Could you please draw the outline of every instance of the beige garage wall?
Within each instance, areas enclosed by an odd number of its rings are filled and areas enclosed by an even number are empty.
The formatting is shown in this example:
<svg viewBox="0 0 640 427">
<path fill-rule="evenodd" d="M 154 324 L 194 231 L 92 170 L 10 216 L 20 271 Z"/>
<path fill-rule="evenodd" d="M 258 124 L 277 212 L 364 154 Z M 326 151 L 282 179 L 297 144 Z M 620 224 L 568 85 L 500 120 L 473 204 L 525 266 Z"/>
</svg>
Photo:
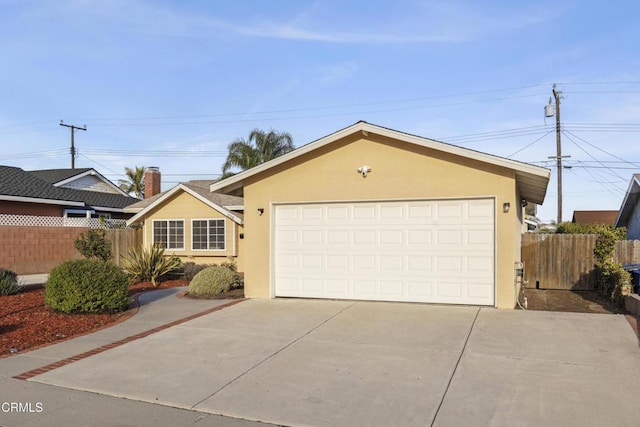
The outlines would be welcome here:
<svg viewBox="0 0 640 427">
<path fill-rule="evenodd" d="M 229 256 L 236 261 L 239 271 L 244 271 L 242 252 L 243 241 L 238 236 L 244 232 L 244 227 L 236 223 L 219 212 L 191 195 L 183 191 L 179 191 L 160 206 L 144 217 L 144 241 L 146 246 L 150 246 L 153 241 L 153 220 L 184 220 L 185 228 L 185 250 L 166 249 L 165 254 L 179 256 L 183 262 L 195 262 L 199 264 L 213 263 L 217 264 L 228 261 Z M 192 219 L 225 219 L 226 247 L 224 251 L 192 250 Z"/>
<path fill-rule="evenodd" d="M 245 266 L 245 293 L 247 297 L 267 298 L 272 296 L 270 280 L 271 225 L 272 203 L 291 203 L 329 201 L 419 199 L 483 197 L 496 197 L 496 246 L 497 306 L 501 308 L 514 308 L 513 268 L 517 253 L 516 248 L 520 233 L 516 192 L 515 173 L 511 170 L 374 135 L 366 137 L 357 134 L 306 154 L 247 179 L 244 190 L 246 239 L 243 256 L 249 261 Z M 365 179 L 355 170 L 362 165 L 369 165 L 372 170 Z M 511 207 L 508 213 L 503 212 L 503 202 L 509 202 Z M 265 209 L 261 216 L 257 209 Z"/>
</svg>

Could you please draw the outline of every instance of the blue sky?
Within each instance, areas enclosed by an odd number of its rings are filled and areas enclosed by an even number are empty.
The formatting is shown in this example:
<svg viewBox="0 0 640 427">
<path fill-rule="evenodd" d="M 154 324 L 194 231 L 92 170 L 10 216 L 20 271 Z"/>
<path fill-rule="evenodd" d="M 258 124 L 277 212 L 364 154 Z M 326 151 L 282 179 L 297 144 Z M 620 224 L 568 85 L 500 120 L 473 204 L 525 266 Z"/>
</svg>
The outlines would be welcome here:
<svg viewBox="0 0 640 427">
<path fill-rule="evenodd" d="M 485 152 L 552 168 L 552 180 L 539 216 L 545 220 L 555 219 L 557 198 L 554 162 L 547 157 L 556 155 L 555 118 L 544 118 L 543 107 L 548 103 L 554 81 L 562 92 L 563 155 L 570 155 L 564 174 L 564 220 L 570 220 L 573 210 L 619 209 L 632 173 L 640 171 L 640 24 L 640 3 L 633 1 L 434 1 L 128 1 L 0 0 L 0 53 L 0 136 L 3 164 L 30 169 L 70 167 L 69 130 L 59 126 L 60 120 L 89 128 L 76 133 L 77 167 L 94 167 L 114 181 L 122 177 L 124 166 L 159 166 L 163 176 L 163 189 L 185 180 L 217 177 L 229 143 L 257 128 L 291 132 L 297 147 L 361 120 Z"/>
</svg>

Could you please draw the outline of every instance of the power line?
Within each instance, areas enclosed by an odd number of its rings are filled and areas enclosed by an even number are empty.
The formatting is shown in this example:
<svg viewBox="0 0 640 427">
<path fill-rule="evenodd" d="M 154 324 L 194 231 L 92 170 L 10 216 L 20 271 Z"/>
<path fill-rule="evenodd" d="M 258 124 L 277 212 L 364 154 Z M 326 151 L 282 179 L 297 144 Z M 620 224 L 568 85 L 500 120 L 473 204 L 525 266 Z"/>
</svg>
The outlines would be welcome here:
<svg viewBox="0 0 640 427">
<path fill-rule="evenodd" d="M 545 134 L 528 144 L 511 154 L 505 157 L 509 158 L 523 151 L 541 140 L 552 132 L 554 130 L 550 130 L 545 133 Z"/>
</svg>

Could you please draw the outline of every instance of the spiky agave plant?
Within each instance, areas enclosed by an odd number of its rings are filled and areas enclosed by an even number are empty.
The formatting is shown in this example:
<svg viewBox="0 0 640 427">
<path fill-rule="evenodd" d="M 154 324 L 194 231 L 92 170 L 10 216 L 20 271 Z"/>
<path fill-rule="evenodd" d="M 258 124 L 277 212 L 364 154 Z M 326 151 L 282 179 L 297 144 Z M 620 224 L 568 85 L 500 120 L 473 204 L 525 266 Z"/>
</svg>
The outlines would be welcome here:
<svg viewBox="0 0 640 427">
<path fill-rule="evenodd" d="M 147 249 L 143 247 L 129 250 L 128 254 L 122 259 L 122 269 L 131 277 L 132 281 L 151 281 L 154 287 L 158 286 L 157 281 L 160 277 L 176 270 L 180 267 L 180 259 L 176 257 L 165 257 L 164 253 L 165 249 L 157 245 L 154 245 Z"/>
</svg>

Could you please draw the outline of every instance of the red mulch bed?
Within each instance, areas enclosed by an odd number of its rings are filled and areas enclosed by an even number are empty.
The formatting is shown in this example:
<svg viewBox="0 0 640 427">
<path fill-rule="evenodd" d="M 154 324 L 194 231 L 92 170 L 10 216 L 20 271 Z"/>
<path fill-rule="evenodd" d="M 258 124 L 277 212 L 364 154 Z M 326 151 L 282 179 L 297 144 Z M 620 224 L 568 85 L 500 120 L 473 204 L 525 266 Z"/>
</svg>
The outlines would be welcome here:
<svg viewBox="0 0 640 427">
<path fill-rule="evenodd" d="M 67 314 L 55 312 L 44 305 L 44 288 L 27 289 L 17 295 L 5 296 L 0 296 L 0 357 L 32 349 L 73 337 L 86 334 L 127 319 L 134 314 L 136 305 L 133 296 L 141 292 L 155 289 L 176 287 L 189 285 L 185 280 L 171 280 L 160 283 L 158 287 L 145 282 L 132 285 L 129 289 L 132 296 L 132 308 L 125 312 L 113 314 Z"/>
</svg>

